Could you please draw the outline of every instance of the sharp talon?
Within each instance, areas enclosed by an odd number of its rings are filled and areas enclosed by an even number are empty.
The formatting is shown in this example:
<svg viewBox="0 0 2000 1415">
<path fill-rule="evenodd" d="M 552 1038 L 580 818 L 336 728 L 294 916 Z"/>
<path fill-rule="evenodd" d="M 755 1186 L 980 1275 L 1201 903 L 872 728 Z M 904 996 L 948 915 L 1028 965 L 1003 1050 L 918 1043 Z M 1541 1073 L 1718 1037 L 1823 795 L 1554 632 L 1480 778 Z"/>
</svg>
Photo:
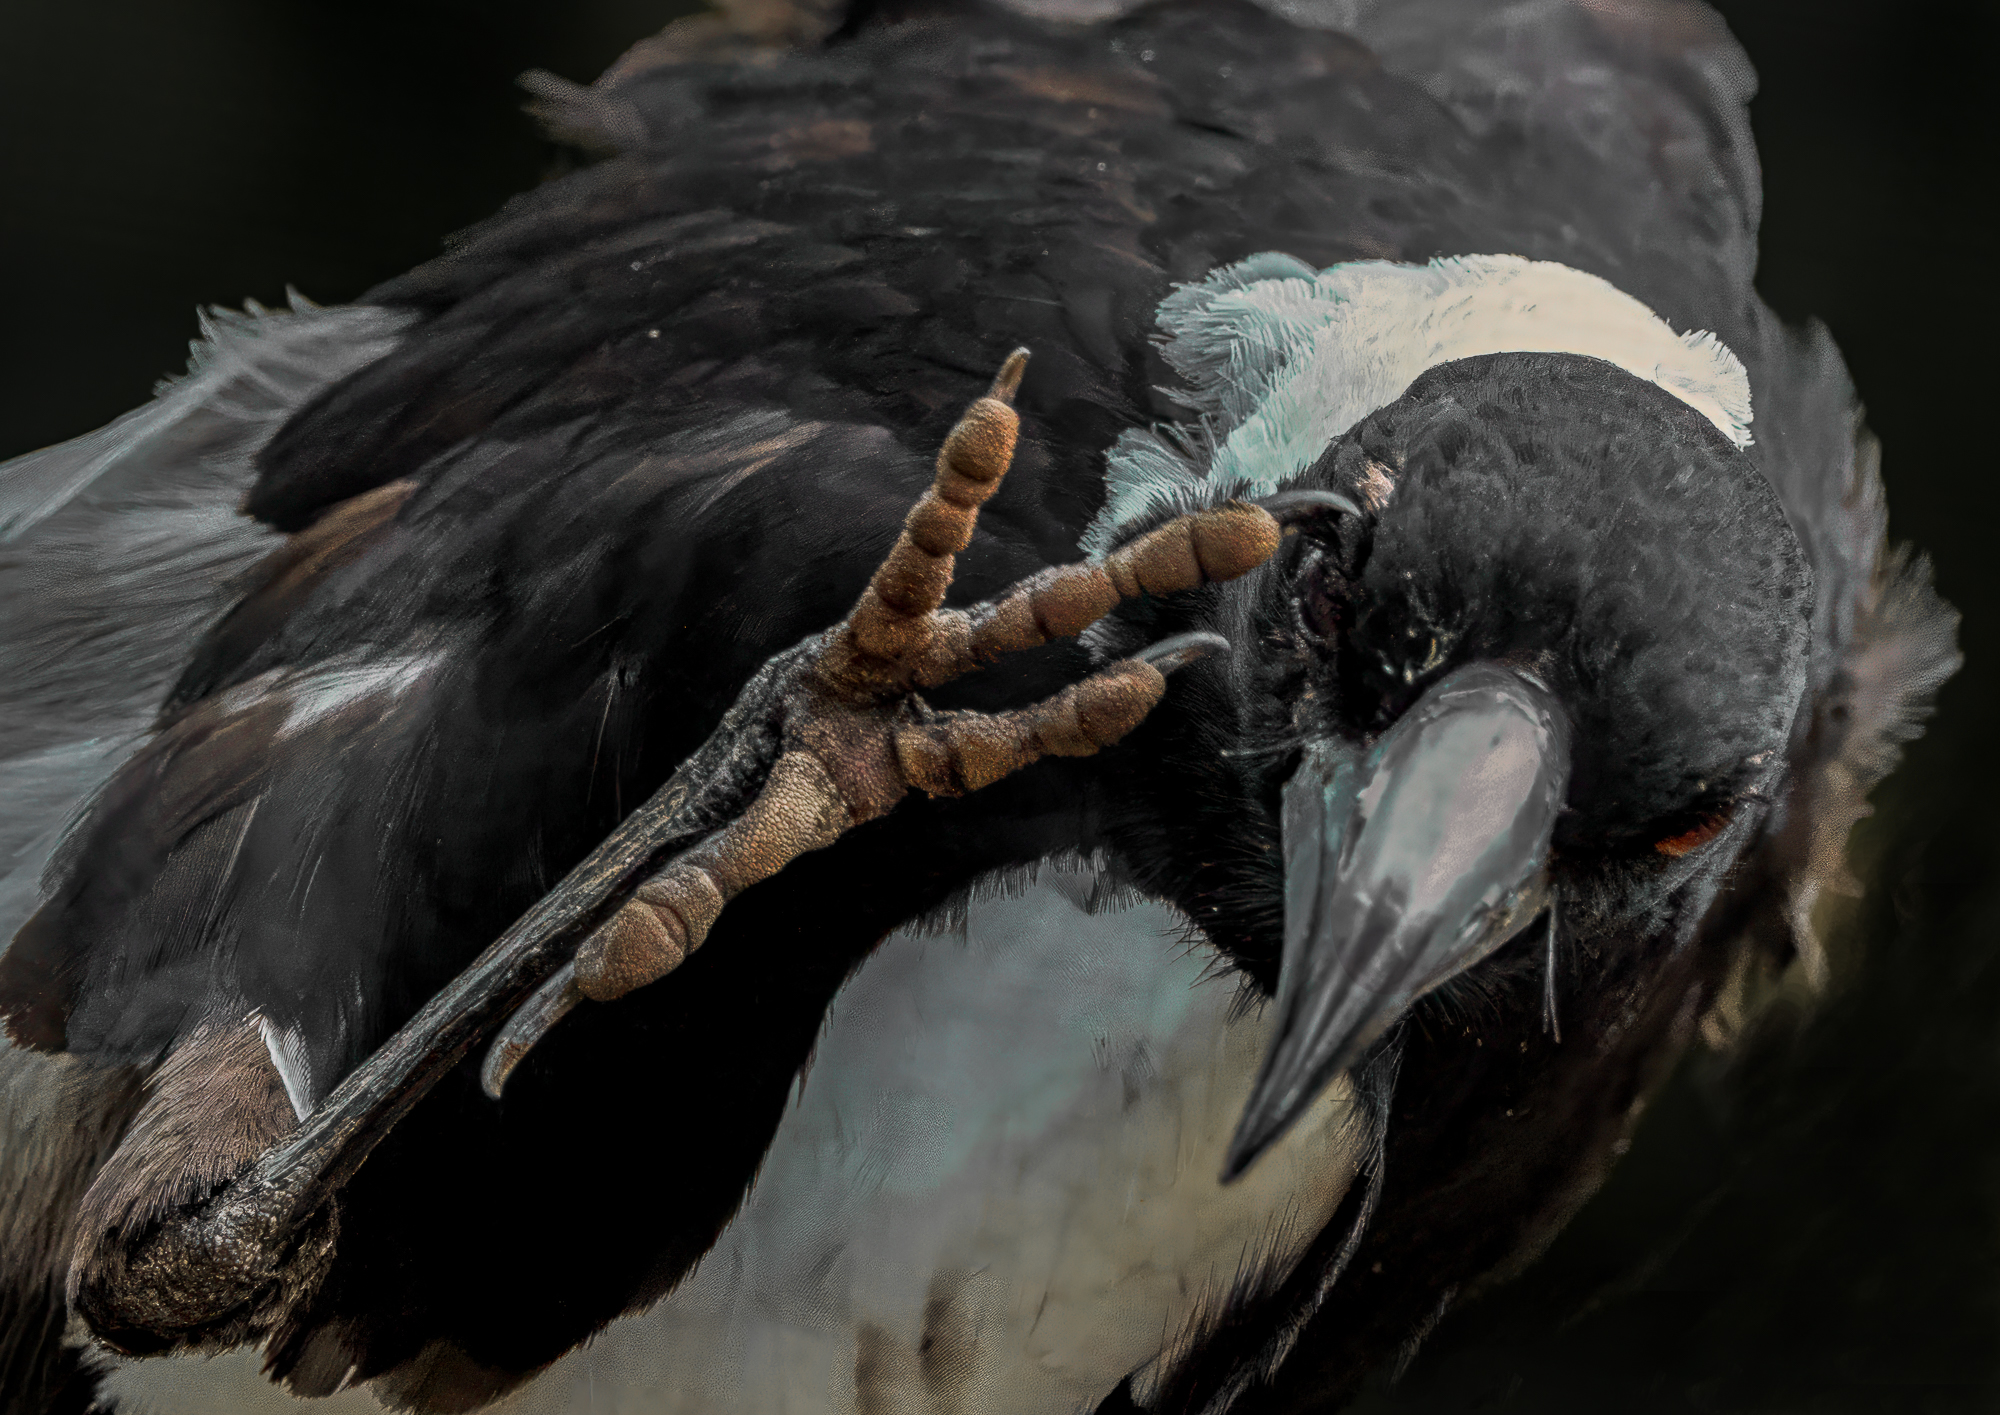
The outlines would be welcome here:
<svg viewBox="0 0 2000 1415">
<path fill-rule="evenodd" d="M 1278 493 L 1252 502 L 1262 508 L 1284 526 L 1332 513 L 1358 517 L 1364 513 L 1350 498 L 1336 492 L 1314 489 L 1298 489 Z"/>
<path fill-rule="evenodd" d="M 1011 404 L 1022 380 L 1030 353 L 1027 348 L 1021 347 L 1014 350 L 1005 360 L 993 382 L 988 395 L 1004 403 Z"/>
<path fill-rule="evenodd" d="M 1137 660 L 1151 665 L 1164 675 L 1213 655 L 1230 653 L 1230 642 L 1218 633 L 1202 631 L 1174 636 L 1157 642 L 1134 656 Z"/>
<path fill-rule="evenodd" d="M 480 1075 L 481 1087 L 490 1098 L 498 1101 L 514 1068 L 557 1022 L 584 999 L 576 984 L 574 963 L 565 964 L 517 1009 L 495 1036 L 482 1063 Z"/>
</svg>

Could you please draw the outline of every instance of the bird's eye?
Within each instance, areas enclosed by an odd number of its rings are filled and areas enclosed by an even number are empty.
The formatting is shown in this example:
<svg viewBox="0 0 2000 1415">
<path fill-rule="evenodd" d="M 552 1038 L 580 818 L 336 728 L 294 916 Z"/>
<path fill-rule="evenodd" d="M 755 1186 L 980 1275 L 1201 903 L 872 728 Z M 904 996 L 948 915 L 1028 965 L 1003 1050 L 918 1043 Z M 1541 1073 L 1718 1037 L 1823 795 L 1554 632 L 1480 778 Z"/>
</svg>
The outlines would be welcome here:
<svg viewBox="0 0 2000 1415">
<path fill-rule="evenodd" d="M 1309 561 L 1295 582 L 1295 601 L 1301 626 L 1309 636 L 1327 647 L 1336 643 L 1342 628 L 1345 580 L 1338 568 L 1326 554 L 1317 552 Z"/>
<path fill-rule="evenodd" d="M 1691 828 L 1658 840 L 1654 845 L 1655 851 L 1661 855 L 1675 859 L 1681 858 L 1706 845 L 1720 833 L 1730 820 L 1730 812 L 1722 812 L 1703 817 Z"/>
</svg>

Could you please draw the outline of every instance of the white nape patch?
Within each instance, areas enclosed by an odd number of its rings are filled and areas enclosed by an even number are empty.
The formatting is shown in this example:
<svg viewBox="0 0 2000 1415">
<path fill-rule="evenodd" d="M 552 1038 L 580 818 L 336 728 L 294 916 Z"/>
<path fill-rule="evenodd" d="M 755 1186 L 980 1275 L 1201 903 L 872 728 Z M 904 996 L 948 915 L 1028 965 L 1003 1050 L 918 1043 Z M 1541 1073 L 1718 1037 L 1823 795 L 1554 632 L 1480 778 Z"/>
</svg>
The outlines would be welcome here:
<svg viewBox="0 0 2000 1415">
<path fill-rule="evenodd" d="M 1108 501 L 1084 542 L 1094 552 L 1108 547 L 1119 528 L 1154 513 L 1228 493 L 1264 494 L 1301 472 L 1355 424 L 1400 397 L 1428 369 L 1459 359 L 1502 352 L 1570 353 L 1603 359 L 1664 389 L 1700 412 L 1739 447 L 1750 443 L 1751 400 L 1747 374 L 1737 357 L 1711 333 L 1678 334 L 1646 306 L 1599 277 L 1555 263 L 1502 255 L 1457 256 L 1420 265 L 1375 260 L 1341 264 L 1316 273 L 1291 256 L 1266 252 L 1175 290 L 1159 308 L 1165 358 L 1193 387 L 1181 398 L 1202 417 L 1198 430 L 1127 431 L 1113 448 L 1107 463 Z"/>
<path fill-rule="evenodd" d="M 309 1057 L 306 1052 L 304 1034 L 297 1028 L 280 1028 L 260 1012 L 255 1019 L 272 1063 L 278 1072 L 295 1115 L 303 1123 L 315 1103 Z"/>
</svg>

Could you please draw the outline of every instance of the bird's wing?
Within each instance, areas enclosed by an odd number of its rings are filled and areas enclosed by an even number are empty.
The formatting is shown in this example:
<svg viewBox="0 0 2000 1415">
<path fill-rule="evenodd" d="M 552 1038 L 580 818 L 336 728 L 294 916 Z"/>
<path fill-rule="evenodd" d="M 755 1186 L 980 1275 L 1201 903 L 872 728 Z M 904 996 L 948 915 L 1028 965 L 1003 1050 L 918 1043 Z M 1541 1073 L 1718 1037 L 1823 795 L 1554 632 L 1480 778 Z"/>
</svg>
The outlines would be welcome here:
<svg viewBox="0 0 2000 1415">
<path fill-rule="evenodd" d="M 188 644 L 229 603 L 233 578 L 270 550 L 278 538 L 235 512 L 255 475 L 254 457 L 274 429 L 319 391 L 389 348 L 409 317 L 379 308 L 320 310 L 300 302 L 290 311 L 208 312 L 187 375 L 162 386 L 153 402 L 93 434 L 0 464 L 0 787 L 0 938 L 11 937 L 39 899 L 44 868 L 74 816 L 145 740 L 163 696 L 183 666 Z M 138 1078 L 35 1054 L 0 1037 L 0 1343 L 0 1390 L 26 1410 L 78 1399 L 91 1383 L 87 1355 L 60 1341 L 68 1317 L 62 1283 L 69 1256 L 67 1216 L 137 1104 Z"/>
<path fill-rule="evenodd" d="M 202 1018 L 232 1006 L 304 1035 L 307 1105 L 642 800 L 696 744 L 762 660 L 840 616 L 927 469 L 881 427 L 790 417 L 783 410 L 742 408 L 656 439 L 621 442 L 582 421 L 469 443 L 431 467 L 429 481 L 396 480 L 343 501 L 269 554 L 186 666 L 159 729 L 113 774 L 63 856 L 58 884 L 7 955 L 16 1035 L 116 1062 L 151 1062 Z"/>
<path fill-rule="evenodd" d="M 926 480 L 937 438 L 1027 325 L 1047 394 L 1005 490 L 987 509 L 957 586 L 974 598 L 1066 553 L 1095 500 L 1075 442 L 1108 440 L 1144 376 L 1137 330 L 1157 291 L 1117 305 L 1119 277 L 1160 283 L 1157 271 L 1084 222 L 1074 296 L 1012 269 L 1039 234 L 1006 218 L 1033 207 L 1006 162 L 930 201 L 957 246 L 836 181 L 868 148 L 847 119 L 822 119 L 819 81 L 809 73 L 773 102 L 742 102 L 731 152 L 662 150 L 653 170 L 613 163 L 526 200 L 435 268 L 376 297 L 407 330 L 262 445 L 248 508 L 288 538 L 267 553 L 189 654 L 163 663 L 142 703 L 171 682 L 164 722 L 98 795 L 37 914 L 6 954 L 5 996 L 16 1036 L 110 1061 L 145 1061 L 255 1024 L 294 1110 L 306 1108 L 667 776 L 766 657 L 840 617 Z M 305 1339 L 280 1361 L 309 1386 L 404 1363 L 440 1332 L 492 1368 L 531 1368 L 687 1270 L 739 1200 L 816 1034 L 825 1002 L 867 945 L 978 866 L 969 859 L 902 894 L 868 894 L 776 919 L 732 909 L 747 934 L 779 937 L 783 955 L 711 947 L 661 1015 L 585 1067 L 587 1097 L 527 1084 L 509 1102 L 532 1136 L 496 1158 L 490 1101 L 455 1093 L 405 1127 L 344 1200 L 343 1275 L 322 1290 L 341 1359 Z M 507 1226 L 525 1188 L 644 1216 L 614 1242 L 585 1245 L 582 1297 L 555 1320 L 505 1314 L 512 1250 L 474 1237 Z M 656 1130 L 630 1122 L 637 1074 L 651 1075 L 703 1163 L 688 1166 L 663 1202 Z M 126 1166 L 156 1207 L 225 1177 L 212 1168 L 161 1179 L 156 1152 Z M 967 848 L 1030 856 L 1048 834 L 995 829 Z M 508 1174 L 500 1186 L 436 1182 L 483 1166 Z M 773 173 L 790 185 L 754 215 Z"/>
<path fill-rule="evenodd" d="M 227 1178 L 317 1104 L 338 1079 L 660 783 L 766 658 L 841 616 L 930 470 L 886 428 L 737 404 L 682 420 L 655 439 L 579 420 L 471 439 L 423 470 L 345 497 L 267 555 L 182 672 L 158 730 L 117 769 L 64 853 L 47 898 L 7 951 L 2 980 L 15 1039 L 159 1070 L 132 1132 L 97 1177 L 83 1215 L 124 1233 Z M 826 1000 L 867 946 L 975 864 L 907 893 L 794 902 L 790 916 L 743 923 L 748 937 L 778 935 L 789 957 L 715 941 L 726 970 L 668 997 L 667 1041 L 640 1028 L 581 1066 L 582 1104 L 555 1086 L 512 1102 L 513 1139 L 495 1135 L 493 1104 L 460 1088 L 405 1128 L 419 1143 L 378 1156 L 343 1204 L 342 1275 L 324 1287 L 340 1359 L 309 1343 L 318 1326 L 302 1315 L 284 1365 L 311 1385 L 405 1362 L 464 1305 L 462 1287 L 498 1295 L 512 1250 L 472 1239 L 505 1224 L 524 1186 L 580 1202 L 578 1180 L 614 1210 L 649 1208 L 647 1232 L 587 1250 L 618 1268 L 569 1319 L 531 1327 L 527 1346 L 474 1309 L 463 1324 L 496 1343 L 485 1359 L 517 1373 L 569 1346 L 638 1295 L 657 1292 L 693 1263 L 740 1197 L 814 1038 Z M 631 1121 L 634 1085 L 653 1085 L 704 1156 L 662 1206 L 657 1130 Z M 1041 565 L 1000 514 L 969 550 L 984 578 Z M 473 1192 L 497 1201 L 486 1220 L 464 1224 L 468 1170 L 508 1175 Z M 1001 827 L 967 846 L 1032 855 L 1031 843 Z M 586 1158 L 573 1138 L 578 1125 L 619 1151 Z M 400 1268 L 415 1251 L 428 1254 L 416 1284 Z M 469 1269 L 437 1244 L 484 1254 Z"/>
<path fill-rule="evenodd" d="M 235 512 L 255 476 L 255 457 L 279 425 L 324 388 L 386 351 L 410 316 L 379 308 L 319 309 L 301 302 L 291 311 L 207 312 L 187 375 L 163 384 L 153 402 L 84 437 L 0 463 L 0 599 L 8 605 L 0 642 L 0 795 L 9 804 L 0 828 L 0 936 L 10 936 L 33 906 L 42 870 L 68 818 L 144 735 L 194 640 L 231 599 L 233 578 L 276 545 L 277 537 Z"/>
</svg>

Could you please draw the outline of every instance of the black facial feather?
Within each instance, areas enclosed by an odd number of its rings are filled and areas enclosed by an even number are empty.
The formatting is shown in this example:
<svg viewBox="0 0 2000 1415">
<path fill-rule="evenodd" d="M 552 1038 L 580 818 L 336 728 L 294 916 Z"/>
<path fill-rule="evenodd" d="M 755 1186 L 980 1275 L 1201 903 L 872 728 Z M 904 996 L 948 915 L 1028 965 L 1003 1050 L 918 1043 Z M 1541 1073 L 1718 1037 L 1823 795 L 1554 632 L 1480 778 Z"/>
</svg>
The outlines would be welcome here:
<svg viewBox="0 0 2000 1415">
<path fill-rule="evenodd" d="M 1621 843 L 1684 813 L 1722 809 L 1764 775 L 1789 738 L 1804 682 L 1811 609 L 1810 573 L 1773 492 L 1751 461 L 1683 401 L 1609 364 L 1581 356 L 1513 354 L 1460 360 L 1437 368 L 1343 439 L 1329 460 L 1336 483 L 1367 461 L 1391 468 L 1396 489 L 1369 526 L 1367 558 L 1348 594 L 1338 651 L 1347 725 L 1377 731 L 1452 667 L 1483 659 L 1518 663 L 1547 679 L 1573 715 L 1576 733 L 1570 793 L 1559 842 Z"/>
<path fill-rule="evenodd" d="M 1175 707 L 1141 729 L 1145 761 L 1204 765 L 1169 777 L 1139 765 L 1112 795 L 1112 827 L 1136 858 L 1157 862 L 1145 883 L 1178 899 L 1254 977 L 1273 979 L 1284 881 L 1276 853 L 1279 790 L 1314 734 L 1370 741 L 1452 668 L 1483 660 L 1516 664 L 1547 680 L 1573 718 L 1572 782 L 1555 843 L 1577 885 L 1629 923 L 1687 875 L 1654 852 L 1658 842 L 1731 810 L 1741 795 L 1770 780 L 1793 729 L 1803 686 L 1811 610 L 1811 575 L 1774 495 L 1751 461 L 1683 401 L 1603 361 L 1569 355 L 1505 354 L 1443 364 L 1338 441 L 1298 482 L 1355 494 L 1386 470 L 1394 487 L 1377 509 L 1294 534 L 1270 565 L 1234 586 L 1130 610 L 1104 631 L 1103 653 L 1119 653 L 1162 633 L 1218 628 L 1240 648 L 1231 658 L 1190 673 Z M 1339 629 L 1328 643 L 1313 617 Z M 1636 876 L 1614 860 L 1635 856 Z"/>
</svg>

